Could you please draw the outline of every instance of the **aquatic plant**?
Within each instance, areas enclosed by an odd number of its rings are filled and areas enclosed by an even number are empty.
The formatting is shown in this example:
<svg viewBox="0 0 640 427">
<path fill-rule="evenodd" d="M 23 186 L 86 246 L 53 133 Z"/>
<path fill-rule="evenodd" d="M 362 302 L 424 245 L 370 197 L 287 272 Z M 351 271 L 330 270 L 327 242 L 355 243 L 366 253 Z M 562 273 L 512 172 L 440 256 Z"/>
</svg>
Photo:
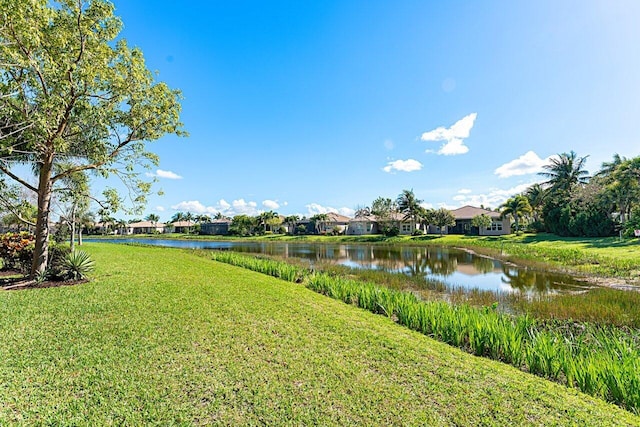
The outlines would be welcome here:
<svg viewBox="0 0 640 427">
<path fill-rule="evenodd" d="M 534 374 L 560 382 L 590 394 L 610 401 L 635 412 L 640 411 L 640 353 L 637 345 L 632 338 L 614 330 L 589 327 L 579 334 L 563 334 L 545 327 L 528 316 L 511 316 L 490 308 L 476 308 L 465 304 L 456 306 L 440 301 L 421 301 L 412 293 L 386 288 L 379 285 L 331 275 L 291 266 L 283 262 L 221 251 L 213 256 L 215 260 L 239 266 L 294 282 L 301 282 L 308 288 L 322 294 L 388 317 L 409 328 L 477 355 L 503 361 L 518 367 L 524 367 Z"/>
</svg>

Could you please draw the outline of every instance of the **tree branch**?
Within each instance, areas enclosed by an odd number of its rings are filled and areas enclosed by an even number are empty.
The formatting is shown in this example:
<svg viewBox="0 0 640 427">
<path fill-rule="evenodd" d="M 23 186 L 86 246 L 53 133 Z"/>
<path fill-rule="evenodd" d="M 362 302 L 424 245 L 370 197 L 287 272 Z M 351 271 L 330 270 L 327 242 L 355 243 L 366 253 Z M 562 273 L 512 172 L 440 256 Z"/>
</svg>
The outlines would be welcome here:
<svg viewBox="0 0 640 427">
<path fill-rule="evenodd" d="M 35 228 L 36 224 L 35 223 L 25 219 L 20 215 L 12 204 L 2 196 L 1 192 L 0 194 L 0 204 L 1 204 L 14 215 L 15 215 L 18 220 L 30 226 L 34 226 Z"/>
<path fill-rule="evenodd" d="M 4 173 L 28 189 L 36 193 L 38 192 L 38 189 L 19 177 L 13 173 L 3 165 L 1 163 L 0 166 L 0 171 Z"/>
</svg>

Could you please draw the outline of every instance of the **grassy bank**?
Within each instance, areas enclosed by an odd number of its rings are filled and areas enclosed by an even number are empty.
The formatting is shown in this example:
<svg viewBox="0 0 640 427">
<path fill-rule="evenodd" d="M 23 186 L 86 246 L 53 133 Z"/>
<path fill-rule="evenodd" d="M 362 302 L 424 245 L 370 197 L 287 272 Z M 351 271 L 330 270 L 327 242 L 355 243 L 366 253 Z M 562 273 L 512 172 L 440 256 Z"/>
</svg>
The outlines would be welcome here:
<svg viewBox="0 0 640 427">
<path fill-rule="evenodd" d="M 447 303 L 419 301 L 412 292 L 392 290 L 386 287 L 295 267 L 284 262 L 229 252 L 213 252 L 213 259 L 246 268 L 286 280 L 303 283 L 309 289 L 378 314 L 396 319 L 400 324 L 477 355 L 499 360 L 530 372 L 613 402 L 636 412 L 640 409 L 640 374 L 637 370 L 640 360 L 637 350 L 637 336 L 613 329 L 591 326 L 564 331 L 559 328 L 552 328 L 527 316 L 514 316 L 502 314 L 488 308 L 480 309 L 465 305 L 453 306 Z"/>
<path fill-rule="evenodd" d="M 389 319 L 334 301 L 298 285 L 205 259 L 187 251 L 97 244 L 85 245 L 99 264 L 93 282 L 78 286 L 0 293 L 0 385 L 0 424 L 186 424 L 254 425 L 259 424 L 384 425 L 640 425 L 640 418 L 614 406 L 502 364 L 466 354 L 394 323 Z"/>
</svg>

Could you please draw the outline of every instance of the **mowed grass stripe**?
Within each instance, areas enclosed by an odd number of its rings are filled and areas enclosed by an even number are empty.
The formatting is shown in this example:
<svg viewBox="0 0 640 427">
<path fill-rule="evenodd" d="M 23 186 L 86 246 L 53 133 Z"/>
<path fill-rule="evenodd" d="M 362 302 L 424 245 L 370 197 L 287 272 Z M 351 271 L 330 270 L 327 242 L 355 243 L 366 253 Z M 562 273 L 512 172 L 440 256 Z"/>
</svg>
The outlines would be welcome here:
<svg viewBox="0 0 640 427">
<path fill-rule="evenodd" d="M 0 423 L 83 425 L 128 424 L 317 425 L 573 425 L 640 425 L 640 419 L 622 409 L 498 363 L 469 355 L 400 326 L 389 320 L 325 297 L 297 285 L 208 260 L 180 250 L 100 244 L 85 245 L 98 262 L 94 281 L 80 286 L 0 293 Z"/>
</svg>

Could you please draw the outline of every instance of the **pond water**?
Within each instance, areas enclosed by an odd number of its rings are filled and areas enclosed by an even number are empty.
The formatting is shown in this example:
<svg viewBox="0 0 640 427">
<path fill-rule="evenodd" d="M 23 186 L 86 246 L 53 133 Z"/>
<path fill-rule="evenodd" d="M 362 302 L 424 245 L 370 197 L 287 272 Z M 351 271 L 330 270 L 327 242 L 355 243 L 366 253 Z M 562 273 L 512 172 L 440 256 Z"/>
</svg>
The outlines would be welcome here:
<svg viewBox="0 0 640 427">
<path fill-rule="evenodd" d="M 101 239 L 92 241 L 119 243 L 132 242 L 150 245 L 196 249 L 231 250 L 238 252 L 263 254 L 304 259 L 312 264 L 319 261 L 330 262 L 354 268 L 374 269 L 420 277 L 430 280 L 437 280 L 449 286 L 455 286 L 502 292 L 511 292 L 518 291 L 532 294 L 561 293 L 579 290 L 590 287 L 587 283 L 568 275 L 549 272 L 518 266 L 463 250 L 436 246 L 423 246 L 419 247 L 354 244 L 335 244 L 267 242 L 209 241 L 132 238 L 130 239 Z"/>
</svg>

